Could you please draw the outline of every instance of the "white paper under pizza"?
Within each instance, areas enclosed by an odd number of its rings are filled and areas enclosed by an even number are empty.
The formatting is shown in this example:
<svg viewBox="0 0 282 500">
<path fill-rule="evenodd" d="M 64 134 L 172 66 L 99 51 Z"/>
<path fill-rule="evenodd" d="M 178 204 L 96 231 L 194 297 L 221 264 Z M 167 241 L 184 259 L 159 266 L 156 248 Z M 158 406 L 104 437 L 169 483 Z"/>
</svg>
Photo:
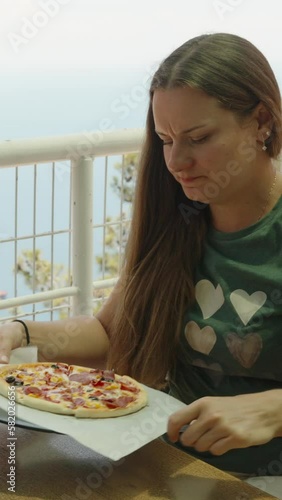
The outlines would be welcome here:
<svg viewBox="0 0 282 500">
<path fill-rule="evenodd" d="M 149 403 L 146 407 L 135 413 L 120 417 L 112 417 L 104 419 L 80 419 L 70 416 L 58 415 L 33 409 L 17 404 L 16 409 L 16 418 L 20 419 L 40 427 L 71 436 L 80 443 L 113 460 L 117 460 L 129 454 L 155 439 L 159 437 L 166 432 L 168 417 L 177 410 L 185 406 L 183 403 L 164 393 L 144 386 L 148 394 Z M 32 352 L 33 359 L 27 359 L 27 348 L 22 348 L 23 356 L 20 355 L 20 349 L 14 351 L 18 351 L 17 356 L 17 363 L 26 362 L 35 362 L 34 357 L 34 352 Z M 0 395 L 0 409 L 7 413 L 8 400 Z M 12 364 L 16 361 L 11 358 Z"/>
</svg>

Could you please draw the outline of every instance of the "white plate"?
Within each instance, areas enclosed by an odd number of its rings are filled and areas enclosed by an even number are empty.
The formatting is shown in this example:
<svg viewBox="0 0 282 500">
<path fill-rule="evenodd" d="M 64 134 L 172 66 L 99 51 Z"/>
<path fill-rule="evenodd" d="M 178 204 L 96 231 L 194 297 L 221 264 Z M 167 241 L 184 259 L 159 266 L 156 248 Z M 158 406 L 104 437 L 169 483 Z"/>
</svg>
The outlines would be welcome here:
<svg viewBox="0 0 282 500">
<path fill-rule="evenodd" d="M 105 418 L 101 419 L 80 418 L 76 418 L 72 416 L 55 414 L 34 409 L 17 404 L 16 409 L 17 420 L 28 422 L 38 428 L 45 429 L 70 436 L 85 446 L 113 460 L 118 460 L 138 449 L 155 439 L 166 433 L 167 427 L 167 422 L 170 415 L 186 405 L 163 392 L 144 386 L 148 394 L 148 405 L 142 409 L 134 413 L 120 417 Z M 7 411 L 7 399 L 0 395 L 0 405 L 6 417 Z"/>
<path fill-rule="evenodd" d="M 25 421 L 19 418 L 16 418 L 15 426 L 16 424 L 16 426 L 25 428 L 37 431 L 47 432 L 54 433 L 55 431 L 50 430 L 29 422 L 27 421 Z M 7 424 L 7 412 L 0 408 L 0 422 L 6 424 Z"/>
</svg>

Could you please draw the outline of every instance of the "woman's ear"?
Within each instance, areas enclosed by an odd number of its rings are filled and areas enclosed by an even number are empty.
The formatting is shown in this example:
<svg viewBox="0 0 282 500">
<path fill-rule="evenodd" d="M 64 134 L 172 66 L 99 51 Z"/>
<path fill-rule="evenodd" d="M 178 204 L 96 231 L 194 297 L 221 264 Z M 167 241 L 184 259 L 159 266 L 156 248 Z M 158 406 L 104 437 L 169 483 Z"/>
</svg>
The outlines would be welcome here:
<svg viewBox="0 0 282 500">
<path fill-rule="evenodd" d="M 264 144 L 266 140 L 270 138 L 272 130 L 273 123 L 273 119 L 271 113 L 267 109 L 264 104 L 260 102 L 254 110 L 253 117 L 255 121 L 256 133 L 256 138 L 258 142 Z"/>
</svg>

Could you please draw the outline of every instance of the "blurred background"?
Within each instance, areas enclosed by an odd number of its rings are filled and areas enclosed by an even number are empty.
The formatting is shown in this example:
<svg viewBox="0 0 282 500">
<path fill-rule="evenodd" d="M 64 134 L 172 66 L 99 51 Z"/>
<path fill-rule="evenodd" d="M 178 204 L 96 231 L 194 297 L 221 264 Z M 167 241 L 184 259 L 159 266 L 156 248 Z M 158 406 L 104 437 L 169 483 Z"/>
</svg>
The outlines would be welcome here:
<svg viewBox="0 0 282 500">
<path fill-rule="evenodd" d="M 279 0 L 212 0 L 143 0 L 139 2 L 129 0 L 0 0 L 0 91 L 1 113 L 0 141 L 77 133 L 93 134 L 95 130 L 113 130 L 144 127 L 148 101 L 147 92 L 153 72 L 164 57 L 188 39 L 203 33 L 220 32 L 234 33 L 249 39 L 265 54 L 273 68 L 280 86 L 282 85 L 282 66 L 280 33 L 282 4 Z M 0 198 L 1 202 L 0 223 L 0 250 L 0 299 L 15 296 L 14 273 L 18 273 L 16 293 L 22 295 L 30 293 L 35 281 L 32 275 L 31 259 L 35 257 L 32 239 L 19 240 L 16 263 L 10 238 L 13 238 L 15 222 L 15 171 L 4 167 L 0 171 Z M 111 156 L 107 165 L 107 176 L 105 180 L 105 165 L 99 160 L 95 163 L 94 208 L 94 222 L 97 226 L 94 238 L 94 274 L 96 279 L 112 276 L 117 270 L 114 247 L 116 233 L 108 231 L 107 262 L 102 259 L 103 233 L 98 227 L 103 211 L 103 193 L 107 190 L 107 217 L 113 221 L 120 212 L 120 184 L 121 158 Z M 31 234 L 35 224 L 33 211 L 35 174 L 32 165 L 18 169 L 17 235 Z M 51 170 L 41 165 L 36 172 L 36 230 L 42 232 L 50 230 Z M 69 189 L 70 185 L 69 166 L 64 162 L 56 166 L 56 184 L 54 205 L 56 213 L 55 230 L 69 224 Z M 57 287 L 69 281 L 68 271 L 69 261 L 68 234 L 60 234 L 55 240 L 52 257 L 56 266 Z M 50 289 L 48 278 L 50 260 L 50 245 L 46 238 L 37 238 L 37 291 Z M 126 159 L 128 191 L 122 211 L 127 218 L 134 187 L 134 166 L 137 158 L 129 155 Z"/>
</svg>

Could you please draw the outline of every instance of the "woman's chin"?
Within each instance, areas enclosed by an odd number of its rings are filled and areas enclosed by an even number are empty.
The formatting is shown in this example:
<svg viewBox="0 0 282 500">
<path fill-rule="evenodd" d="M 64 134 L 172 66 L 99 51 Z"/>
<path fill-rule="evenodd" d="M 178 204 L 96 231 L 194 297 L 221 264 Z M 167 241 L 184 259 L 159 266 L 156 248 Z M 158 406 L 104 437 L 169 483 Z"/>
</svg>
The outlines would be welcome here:
<svg viewBox="0 0 282 500">
<path fill-rule="evenodd" d="M 209 199 L 202 193 L 196 188 L 184 186 L 182 186 L 183 191 L 186 197 L 191 200 L 191 201 L 205 204 L 209 204 L 210 203 L 210 199 Z"/>
</svg>

